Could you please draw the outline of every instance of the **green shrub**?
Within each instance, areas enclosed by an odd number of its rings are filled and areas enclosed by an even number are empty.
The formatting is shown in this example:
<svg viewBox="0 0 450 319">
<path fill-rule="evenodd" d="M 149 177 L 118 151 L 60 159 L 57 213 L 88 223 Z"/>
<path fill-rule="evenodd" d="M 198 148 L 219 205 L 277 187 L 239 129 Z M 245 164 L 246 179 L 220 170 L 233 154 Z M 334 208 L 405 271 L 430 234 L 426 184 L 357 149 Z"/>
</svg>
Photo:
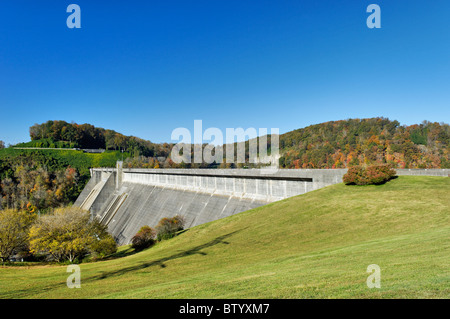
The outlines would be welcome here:
<svg viewBox="0 0 450 319">
<path fill-rule="evenodd" d="M 112 236 L 108 234 L 108 235 L 103 238 L 99 239 L 91 244 L 90 249 L 95 258 L 103 258 L 116 252 L 117 252 L 117 244 Z"/>
<path fill-rule="evenodd" d="M 132 246 L 136 251 L 138 251 L 142 250 L 151 246 L 155 243 L 155 239 L 156 233 L 154 229 L 148 226 L 143 226 L 136 234 L 131 240 Z"/>
<path fill-rule="evenodd" d="M 377 185 L 382 184 L 390 180 L 396 175 L 396 171 L 389 165 L 374 165 L 366 167 L 358 166 L 354 166 L 349 168 L 347 172 L 343 177 L 343 182 L 347 185 Z"/>
<path fill-rule="evenodd" d="M 177 215 L 171 218 L 163 218 L 161 219 L 156 227 L 157 233 L 157 237 L 158 241 L 169 239 L 175 236 L 176 232 L 177 232 L 184 229 L 185 221 L 184 217 L 180 216 L 181 215 Z"/>
</svg>

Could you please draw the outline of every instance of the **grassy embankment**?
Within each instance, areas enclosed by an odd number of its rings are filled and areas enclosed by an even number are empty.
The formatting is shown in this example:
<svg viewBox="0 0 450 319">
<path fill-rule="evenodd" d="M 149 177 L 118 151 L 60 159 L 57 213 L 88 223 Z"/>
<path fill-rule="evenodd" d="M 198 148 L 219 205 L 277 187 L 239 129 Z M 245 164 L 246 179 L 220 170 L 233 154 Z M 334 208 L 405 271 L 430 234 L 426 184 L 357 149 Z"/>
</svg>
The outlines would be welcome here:
<svg viewBox="0 0 450 319">
<path fill-rule="evenodd" d="M 158 244 L 148 250 L 121 258 L 94 263 L 81 264 L 81 289 L 68 289 L 66 285 L 66 266 L 0 267 L 0 298 L 450 298 L 450 179 L 442 177 L 418 177 L 402 176 L 384 185 L 358 187 L 339 184 L 278 202 L 187 230 L 175 238 Z M 368 289 L 366 268 L 372 263 L 381 267 L 381 289 Z"/>
</svg>

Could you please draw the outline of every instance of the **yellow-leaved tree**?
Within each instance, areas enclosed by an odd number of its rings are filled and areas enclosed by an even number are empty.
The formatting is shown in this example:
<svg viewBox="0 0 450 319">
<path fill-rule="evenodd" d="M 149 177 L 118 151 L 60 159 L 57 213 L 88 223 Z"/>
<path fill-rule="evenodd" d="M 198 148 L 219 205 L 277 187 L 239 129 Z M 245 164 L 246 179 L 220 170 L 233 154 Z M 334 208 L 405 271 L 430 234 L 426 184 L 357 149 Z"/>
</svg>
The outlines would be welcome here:
<svg viewBox="0 0 450 319">
<path fill-rule="evenodd" d="M 91 220 L 89 213 L 77 207 L 56 208 L 51 214 L 41 216 L 30 229 L 30 251 L 35 254 L 39 253 L 51 256 L 53 260 L 58 261 L 68 260 L 72 263 L 76 258 L 80 259 L 89 253 L 96 253 L 98 250 L 99 242 L 103 241 L 109 243 L 108 247 L 109 251 L 103 254 L 114 253 L 117 248 L 113 239 L 106 231 L 106 227 L 101 225 L 97 220 Z"/>
<path fill-rule="evenodd" d="M 28 232 L 32 224 L 36 218 L 35 214 L 24 211 L 18 211 L 10 209 L 0 211 L 0 258 L 3 263 L 9 260 L 13 256 L 22 251 L 27 251 L 28 237 Z"/>
</svg>

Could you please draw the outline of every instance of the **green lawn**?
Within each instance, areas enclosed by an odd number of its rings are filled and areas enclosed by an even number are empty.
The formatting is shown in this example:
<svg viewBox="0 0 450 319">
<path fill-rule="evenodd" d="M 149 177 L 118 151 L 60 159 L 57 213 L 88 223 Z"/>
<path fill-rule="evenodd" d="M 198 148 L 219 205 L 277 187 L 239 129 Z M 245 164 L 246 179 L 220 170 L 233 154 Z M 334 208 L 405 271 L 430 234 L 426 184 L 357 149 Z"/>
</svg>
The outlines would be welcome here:
<svg viewBox="0 0 450 319">
<path fill-rule="evenodd" d="M 101 262 L 81 264 L 81 289 L 69 289 L 66 285 L 66 266 L 0 267 L 0 298 L 450 298 L 450 177 L 420 177 L 402 176 L 382 186 L 347 186 L 339 184 L 275 203 L 190 229 L 173 239 L 161 243 L 145 251 L 125 257 Z M 368 289 L 366 267 L 375 263 L 381 267 L 381 288 Z"/>
</svg>

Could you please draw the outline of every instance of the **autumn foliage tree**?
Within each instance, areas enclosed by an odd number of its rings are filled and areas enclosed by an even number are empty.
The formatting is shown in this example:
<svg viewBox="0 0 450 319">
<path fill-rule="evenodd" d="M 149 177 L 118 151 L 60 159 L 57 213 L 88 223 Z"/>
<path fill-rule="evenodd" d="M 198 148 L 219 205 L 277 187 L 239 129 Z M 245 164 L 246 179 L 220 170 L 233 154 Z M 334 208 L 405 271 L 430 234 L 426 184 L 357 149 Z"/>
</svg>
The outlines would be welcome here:
<svg viewBox="0 0 450 319">
<path fill-rule="evenodd" d="M 157 238 L 159 241 L 162 240 L 171 238 L 175 236 L 176 232 L 177 232 L 184 229 L 185 221 L 184 217 L 179 215 L 177 215 L 171 218 L 163 218 L 161 219 L 156 227 L 157 234 Z"/>
<path fill-rule="evenodd" d="M 371 165 L 366 167 L 362 166 L 354 166 L 349 168 L 347 172 L 343 177 L 343 182 L 348 185 L 378 185 L 386 182 L 393 178 L 396 174 L 395 170 L 389 165 Z"/>
<path fill-rule="evenodd" d="M 137 251 L 138 251 L 142 250 L 151 246 L 155 243 L 156 233 L 156 231 L 152 228 L 146 225 L 142 227 L 141 227 L 139 231 L 134 235 L 131 241 L 132 245 L 132 249 L 133 248 Z"/>
<path fill-rule="evenodd" d="M 68 207 L 66 208 L 58 208 L 51 213 L 41 216 L 31 228 L 29 236 L 30 240 L 30 251 L 35 254 L 44 254 L 50 257 L 50 259 L 59 262 L 65 260 L 72 262 L 76 259 L 80 259 L 92 252 L 101 255 L 102 253 L 98 248 L 105 247 L 108 249 L 107 253 L 115 252 L 117 246 L 112 244 L 110 236 L 106 231 L 96 220 L 91 220 L 89 213 L 76 207 Z M 98 245 L 103 240 L 104 245 Z"/>
<path fill-rule="evenodd" d="M 35 214 L 31 214 L 24 211 L 4 210 L 0 212 L 0 258 L 3 263 L 9 260 L 11 257 L 20 252 L 28 250 L 28 232 L 37 215 Z"/>
</svg>

